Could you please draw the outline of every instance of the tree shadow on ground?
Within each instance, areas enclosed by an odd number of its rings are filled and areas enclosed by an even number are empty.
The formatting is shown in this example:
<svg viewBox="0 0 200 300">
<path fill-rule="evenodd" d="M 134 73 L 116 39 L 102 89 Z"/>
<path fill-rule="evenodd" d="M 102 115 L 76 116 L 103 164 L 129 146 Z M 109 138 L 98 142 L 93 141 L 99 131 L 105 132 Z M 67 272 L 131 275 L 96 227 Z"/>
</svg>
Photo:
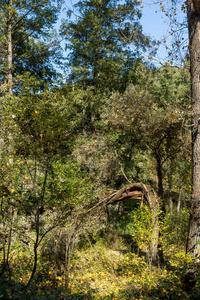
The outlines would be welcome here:
<svg viewBox="0 0 200 300">
<path fill-rule="evenodd" d="M 80 293 L 65 295 L 67 294 L 62 287 L 56 288 L 57 287 L 51 288 L 49 285 L 45 287 L 45 286 L 42 282 L 40 286 L 32 284 L 27 289 L 24 284 L 18 283 L 13 280 L 9 280 L 6 278 L 1 278 L 0 281 L 0 299 L 5 300 L 13 299 L 14 300 L 69 300 L 78 300 L 91 299 L 91 296 L 92 297 L 90 293 Z"/>
</svg>

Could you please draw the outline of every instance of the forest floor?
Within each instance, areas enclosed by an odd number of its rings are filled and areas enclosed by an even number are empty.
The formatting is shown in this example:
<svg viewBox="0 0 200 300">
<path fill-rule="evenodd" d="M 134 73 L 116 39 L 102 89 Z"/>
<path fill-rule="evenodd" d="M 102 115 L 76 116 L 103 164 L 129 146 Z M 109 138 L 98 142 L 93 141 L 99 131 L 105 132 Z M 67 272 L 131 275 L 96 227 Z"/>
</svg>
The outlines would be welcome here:
<svg viewBox="0 0 200 300">
<path fill-rule="evenodd" d="M 28 289 L 23 289 L 30 275 L 24 271 L 23 264 L 28 264 L 27 253 L 23 252 L 17 254 L 19 258 L 17 263 L 14 259 L 10 266 L 13 270 L 19 268 L 16 277 L 9 281 L 4 278 L 0 282 L 0 299 L 42 299 L 62 299 L 70 300 L 74 299 L 97 300 L 103 299 L 112 300 L 142 300 L 159 299 L 190 300 L 200 299 L 200 266 L 184 254 L 184 249 L 173 247 L 164 252 L 165 261 L 164 265 L 151 265 L 146 254 L 139 251 L 135 253 L 131 252 L 129 247 L 124 241 L 122 237 L 116 236 L 108 243 L 103 239 L 99 239 L 93 244 L 86 243 L 79 249 L 74 250 L 71 261 L 68 288 L 66 291 L 66 279 L 64 273 L 49 260 L 43 257 L 39 257 L 39 261 L 37 274 Z"/>
</svg>

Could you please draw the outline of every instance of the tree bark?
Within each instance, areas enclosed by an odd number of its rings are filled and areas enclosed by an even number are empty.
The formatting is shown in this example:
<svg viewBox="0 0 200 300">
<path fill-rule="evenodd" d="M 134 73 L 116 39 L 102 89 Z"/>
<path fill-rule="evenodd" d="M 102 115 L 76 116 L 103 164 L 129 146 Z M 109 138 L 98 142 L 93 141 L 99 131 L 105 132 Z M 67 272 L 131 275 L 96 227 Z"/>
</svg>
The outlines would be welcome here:
<svg viewBox="0 0 200 300">
<path fill-rule="evenodd" d="M 192 158 L 193 162 L 192 171 L 192 190 L 190 210 L 190 214 L 188 236 L 186 251 L 193 257 L 199 257 L 200 252 L 200 185 L 200 8 L 200 0 L 191 0 L 188 4 L 188 22 L 189 38 L 190 60 L 191 86 L 192 112 Z"/>
<path fill-rule="evenodd" d="M 8 46 L 7 61 L 8 67 L 7 76 L 7 80 L 9 87 L 9 94 L 11 95 L 13 94 L 12 85 L 12 62 L 13 58 L 12 47 L 12 0 L 9 0 L 8 4 L 9 6 L 8 23 L 8 30 L 7 34 Z"/>
<path fill-rule="evenodd" d="M 36 239 L 34 243 L 34 262 L 32 272 L 29 280 L 26 286 L 25 285 L 25 289 L 28 288 L 28 287 L 32 281 L 36 272 L 38 259 L 38 253 L 39 237 L 40 232 L 39 225 L 39 212 L 38 210 L 36 217 Z"/>
<path fill-rule="evenodd" d="M 164 215 L 166 214 L 166 210 L 164 201 L 163 196 L 163 177 L 162 168 L 162 164 L 161 157 L 159 149 L 155 156 L 156 158 L 157 166 L 157 170 L 158 186 L 158 196 L 160 199 L 160 206 L 161 210 Z"/>
<path fill-rule="evenodd" d="M 173 211 L 173 201 L 172 188 L 173 174 L 172 165 L 172 161 L 170 158 L 170 164 L 168 174 L 168 178 L 169 194 L 169 206 L 170 214 L 172 217 Z"/>
</svg>

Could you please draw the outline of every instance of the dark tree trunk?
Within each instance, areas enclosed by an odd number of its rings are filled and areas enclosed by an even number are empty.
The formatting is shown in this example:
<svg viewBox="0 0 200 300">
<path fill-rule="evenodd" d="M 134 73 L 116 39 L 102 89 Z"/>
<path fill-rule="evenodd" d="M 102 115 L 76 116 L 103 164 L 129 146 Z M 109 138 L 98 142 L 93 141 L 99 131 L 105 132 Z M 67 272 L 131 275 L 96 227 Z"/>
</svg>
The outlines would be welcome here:
<svg viewBox="0 0 200 300">
<path fill-rule="evenodd" d="M 163 179 L 162 164 L 161 157 L 159 149 L 158 150 L 156 153 L 156 157 L 157 167 L 158 188 L 159 204 L 161 212 L 159 216 L 159 220 L 162 221 L 166 213 L 165 203 L 163 197 Z M 161 231 L 159 229 L 158 247 L 158 253 L 160 264 L 164 264 L 163 246 L 161 241 L 162 241 L 161 235 Z"/>
<path fill-rule="evenodd" d="M 34 244 L 34 262 L 32 272 L 29 280 L 26 286 L 24 287 L 27 288 L 29 286 L 33 279 L 35 275 L 37 267 L 38 257 L 38 253 L 39 237 L 39 224 L 38 226 L 39 220 L 38 218 L 38 222 L 36 225 L 36 240 Z"/>
<path fill-rule="evenodd" d="M 158 152 L 156 154 L 157 170 L 158 186 L 158 195 L 160 199 L 160 206 L 161 210 L 165 216 L 166 211 L 165 206 L 165 205 L 163 197 L 163 181 L 162 166 L 161 157 L 158 149 Z"/>
<path fill-rule="evenodd" d="M 170 164 L 169 169 L 168 178 L 169 194 L 169 206 L 170 214 L 172 217 L 173 211 L 173 203 L 172 188 L 173 175 L 172 164 L 172 160 L 170 160 Z"/>
<path fill-rule="evenodd" d="M 192 190 L 190 212 L 188 238 L 186 250 L 193 257 L 198 257 L 200 252 L 200 197 L 200 1 L 194 0 L 189 2 L 188 7 L 188 21 L 189 37 L 190 59 L 191 85 L 192 112 L 192 156 L 193 160 L 192 179 Z"/>
</svg>

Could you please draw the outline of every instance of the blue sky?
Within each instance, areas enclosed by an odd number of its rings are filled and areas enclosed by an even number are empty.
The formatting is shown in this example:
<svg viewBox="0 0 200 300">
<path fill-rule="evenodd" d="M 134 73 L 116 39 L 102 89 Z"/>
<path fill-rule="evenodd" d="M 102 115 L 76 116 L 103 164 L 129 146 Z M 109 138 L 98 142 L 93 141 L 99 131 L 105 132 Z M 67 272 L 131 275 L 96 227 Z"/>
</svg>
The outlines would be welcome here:
<svg viewBox="0 0 200 300">
<path fill-rule="evenodd" d="M 157 4 L 153 4 L 154 0 L 145 0 L 145 1 L 142 5 L 142 10 L 143 14 L 141 22 L 143 26 L 143 29 L 146 34 L 150 34 L 153 38 L 159 39 L 166 35 L 168 33 L 169 29 L 168 21 L 165 15 L 161 10 L 159 5 Z"/>
<path fill-rule="evenodd" d="M 143 27 L 143 31 L 144 33 L 161 42 L 156 58 L 157 60 L 162 62 L 167 59 L 168 55 L 167 56 L 167 51 L 164 44 L 162 42 L 168 35 L 169 30 L 169 26 L 167 25 L 167 21 L 165 16 L 158 5 L 156 4 L 152 4 L 153 1 L 148 1 L 146 0 L 144 4 L 142 9 L 143 15 L 141 21 L 141 23 Z"/>
<path fill-rule="evenodd" d="M 176 32 L 176 37 L 169 34 L 171 28 L 170 21 L 161 10 L 160 6 L 156 4 L 151 4 L 155 1 L 151 0 L 144 0 L 142 9 L 143 13 L 141 24 L 142 24 L 144 33 L 149 35 L 157 40 L 161 42 L 156 57 L 157 61 L 162 63 L 167 60 L 171 60 L 170 59 L 167 53 L 174 50 L 171 48 L 172 42 L 179 38 L 184 37 L 186 44 L 188 39 L 188 33 L 186 29 L 181 32 Z M 179 7 L 179 3 L 183 2 L 180 0 L 176 4 L 177 14 L 176 18 L 179 23 L 186 23 L 186 16 L 181 10 L 181 3 Z M 169 7 L 170 9 L 171 4 L 169 2 Z M 181 53 L 183 56 L 183 49 Z M 162 41 L 166 40 L 165 43 Z M 168 49 L 165 47 L 168 46 Z M 167 11 L 169 14 L 169 10 Z"/>
</svg>

